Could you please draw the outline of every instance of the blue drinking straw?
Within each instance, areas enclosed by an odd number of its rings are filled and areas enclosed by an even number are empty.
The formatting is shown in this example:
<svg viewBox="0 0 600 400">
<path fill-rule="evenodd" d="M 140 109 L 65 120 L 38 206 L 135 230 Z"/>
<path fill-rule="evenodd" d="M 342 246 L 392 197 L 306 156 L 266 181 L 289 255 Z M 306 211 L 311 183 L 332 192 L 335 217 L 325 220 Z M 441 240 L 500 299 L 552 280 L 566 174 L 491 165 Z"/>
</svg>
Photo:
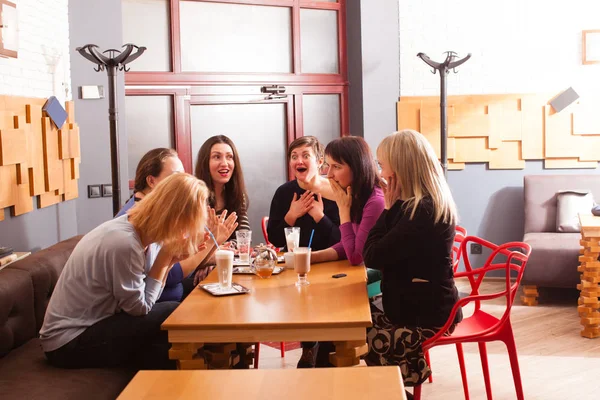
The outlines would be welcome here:
<svg viewBox="0 0 600 400">
<path fill-rule="evenodd" d="M 314 228 L 311 232 L 310 238 L 309 240 L 308 247 L 310 250 L 311 246 L 311 245 L 314 233 Z"/>
<path fill-rule="evenodd" d="M 219 247 L 219 246 L 213 234 L 207 226 L 205 226 L 205 230 L 210 234 L 208 235 L 212 238 L 217 250 Z"/>
</svg>

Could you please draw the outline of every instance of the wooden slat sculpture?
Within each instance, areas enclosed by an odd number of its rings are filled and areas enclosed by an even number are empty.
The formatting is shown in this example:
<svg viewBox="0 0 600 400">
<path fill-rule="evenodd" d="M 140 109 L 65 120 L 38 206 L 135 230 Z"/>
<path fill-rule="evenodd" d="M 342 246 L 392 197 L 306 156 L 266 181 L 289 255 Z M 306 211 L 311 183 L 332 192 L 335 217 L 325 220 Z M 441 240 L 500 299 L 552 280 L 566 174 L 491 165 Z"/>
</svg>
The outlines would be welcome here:
<svg viewBox="0 0 600 400">
<path fill-rule="evenodd" d="M 78 197 L 78 185 L 80 157 L 79 128 L 75 122 L 73 102 L 67 102 L 66 109 L 68 118 L 59 131 L 47 116 L 43 115 L 42 109 L 46 99 L 0 96 L 0 221 L 4 219 L 4 208 L 12 207 L 12 215 L 17 216 L 34 210 L 32 197 L 37 196 L 40 208 Z"/>
<path fill-rule="evenodd" d="M 525 169 L 525 160 L 544 160 L 544 168 L 597 168 L 600 160 L 600 115 L 597 111 L 600 99 L 580 99 L 557 114 L 548 103 L 552 95 L 508 94 L 504 95 L 465 95 L 448 97 L 448 139 L 447 144 L 448 168 L 456 170 L 464 169 L 465 163 L 482 162 L 488 163 L 489 169 Z M 440 155 L 440 135 L 439 96 L 402 97 L 398 103 L 398 129 L 414 129 L 424 134 Z"/>
</svg>

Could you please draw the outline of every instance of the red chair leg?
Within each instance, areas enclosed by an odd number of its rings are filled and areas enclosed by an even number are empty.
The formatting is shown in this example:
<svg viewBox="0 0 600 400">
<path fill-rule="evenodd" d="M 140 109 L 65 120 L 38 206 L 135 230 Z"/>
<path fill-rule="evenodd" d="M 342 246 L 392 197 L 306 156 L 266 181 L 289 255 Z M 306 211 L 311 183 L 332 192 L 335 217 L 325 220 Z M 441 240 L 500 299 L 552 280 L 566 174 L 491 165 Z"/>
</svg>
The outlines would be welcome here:
<svg viewBox="0 0 600 400">
<path fill-rule="evenodd" d="M 417 385 L 419 386 L 415 386 L 413 390 L 413 394 L 414 400 L 420 400 L 421 398 L 421 389 L 422 385 Z"/>
<path fill-rule="evenodd" d="M 506 337 L 504 341 L 507 347 L 513 376 L 517 397 L 518 400 L 524 400 L 524 395 L 523 391 L 521 378 L 519 365 L 517 353 L 513 335 L 511 329 L 509 337 Z"/>
<path fill-rule="evenodd" d="M 469 395 L 468 384 L 465 365 L 462 344 L 460 343 L 456 343 L 457 352 L 461 374 L 463 384 L 463 388 L 465 397 L 465 400 L 469 400 Z"/>
<path fill-rule="evenodd" d="M 281 358 L 284 358 L 285 354 L 285 342 L 280 342 L 280 348 L 281 354 Z"/>
<path fill-rule="evenodd" d="M 258 341 L 255 345 L 254 364 L 254 368 L 257 369 L 258 369 L 259 362 L 260 344 Z"/>
<path fill-rule="evenodd" d="M 429 353 L 428 351 L 425 351 L 425 357 L 426 361 L 430 368 L 431 368 L 431 365 Z M 432 371 L 428 379 L 431 384 L 433 381 L 433 373 Z"/>
<path fill-rule="evenodd" d="M 484 379 L 486 390 L 487 399 L 492 400 L 492 393 L 490 379 L 488 360 L 487 355 L 487 351 L 485 342 L 478 342 L 480 357 L 481 358 L 482 368 Z"/>
</svg>

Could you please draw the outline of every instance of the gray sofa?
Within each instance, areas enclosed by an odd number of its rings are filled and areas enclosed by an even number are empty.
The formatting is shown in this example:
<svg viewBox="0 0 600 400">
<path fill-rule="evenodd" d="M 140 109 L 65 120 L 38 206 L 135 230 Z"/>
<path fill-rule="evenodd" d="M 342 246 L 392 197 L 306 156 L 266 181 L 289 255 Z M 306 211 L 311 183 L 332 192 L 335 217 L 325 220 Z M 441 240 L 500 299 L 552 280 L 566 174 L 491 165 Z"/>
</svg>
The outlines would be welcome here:
<svg viewBox="0 0 600 400">
<path fill-rule="evenodd" d="M 82 369 L 72 370 L 55 368 L 47 363 L 38 336 L 48 302 L 60 274 L 73 249 L 81 237 L 74 237 L 31 255 L 0 270 L 0 399 L 5 400 L 17 399 L 44 400 L 115 399 L 124 388 L 136 372 L 126 369 Z"/>
<path fill-rule="evenodd" d="M 524 237 L 523 241 L 532 246 L 532 252 L 523 276 L 522 283 L 525 295 L 522 299 L 525 304 L 532 305 L 537 304 L 537 287 L 576 288 L 581 276 L 577 270 L 581 233 L 562 233 L 556 232 L 556 225 L 557 203 L 556 192 L 563 190 L 590 190 L 596 202 L 600 202 L 600 175 L 531 175 L 524 177 L 524 208 L 525 214 Z"/>
</svg>

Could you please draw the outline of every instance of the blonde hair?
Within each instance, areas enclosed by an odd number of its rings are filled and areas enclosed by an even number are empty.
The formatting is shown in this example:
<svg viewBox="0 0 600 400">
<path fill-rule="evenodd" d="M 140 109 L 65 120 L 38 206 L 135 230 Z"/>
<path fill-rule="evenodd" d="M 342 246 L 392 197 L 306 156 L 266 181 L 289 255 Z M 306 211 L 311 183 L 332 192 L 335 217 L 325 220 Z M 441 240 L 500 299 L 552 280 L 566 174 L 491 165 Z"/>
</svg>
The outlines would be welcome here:
<svg viewBox="0 0 600 400">
<path fill-rule="evenodd" d="M 134 207 L 128 212 L 130 221 L 141 234 L 151 238 L 152 242 L 157 242 L 170 249 L 174 255 L 195 254 L 202 240 L 207 214 L 206 205 L 209 192 L 204 182 L 187 173 L 177 173 L 164 179 Z"/>
<path fill-rule="evenodd" d="M 405 201 L 405 207 L 411 208 L 410 220 L 414 217 L 417 207 L 424 197 L 430 197 L 433 203 L 435 223 L 442 222 L 452 224 L 457 224 L 457 215 L 456 206 L 439 161 L 432 146 L 422 134 L 413 130 L 404 130 L 395 132 L 383 139 L 377 149 L 377 155 L 379 159 L 388 164 L 395 175 L 401 192 L 401 199 Z"/>
</svg>

